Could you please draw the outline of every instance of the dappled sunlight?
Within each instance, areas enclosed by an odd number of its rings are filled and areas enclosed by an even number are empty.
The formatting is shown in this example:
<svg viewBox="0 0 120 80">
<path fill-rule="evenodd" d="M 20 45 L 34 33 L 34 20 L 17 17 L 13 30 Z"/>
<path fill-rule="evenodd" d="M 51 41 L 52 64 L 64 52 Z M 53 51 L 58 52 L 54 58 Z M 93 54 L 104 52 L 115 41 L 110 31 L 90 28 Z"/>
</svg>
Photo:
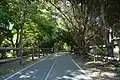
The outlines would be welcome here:
<svg viewBox="0 0 120 80">
<path fill-rule="evenodd" d="M 30 78 L 30 76 L 26 75 L 22 75 L 18 78 Z"/>
<path fill-rule="evenodd" d="M 87 68 L 85 70 L 85 74 L 92 78 L 96 80 L 108 80 L 106 79 L 111 80 L 115 80 L 116 72 L 115 74 L 116 67 L 111 64 L 106 64 L 105 62 L 101 61 L 88 61 L 90 62 L 86 62 L 85 65 Z"/>
<path fill-rule="evenodd" d="M 100 77 L 100 72 L 92 72 L 91 74 L 91 71 L 88 75 L 91 77 Z"/>
<path fill-rule="evenodd" d="M 11 54 L 7 54 L 7 57 L 13 57 L 13 55 Z"/>
<path fill-rule="evenodd" d="M 58 57 L 63 55 L 57 54 L 55 54 L 54 57 Z"/>
<path fill-rule="evenodd" d="M 36 73 L 40 70 L 37 69 L 33 69 L 35 70 L 29 71 L 23 74 L 21 73 L 19 78 L 22 79 L 26 79 L 33 78 L 37 78 L 35 77 Z"/>
<path fill-rule="evenodd" d="M 86 74 L 87 74 L 91 77 L 99 77 L 100 75 L 100 70 L 95 68 L 91 68 L 86 70 Z"/>
<path fill-rule="evenodd" d="M 93 78 L 101 79 L 105 77 L 112 78 L 114 78 L 116 75 L 116 73 L 108 71 L 107 73 L 107 71 L 103 71 L 99 69 L 95 68 L 90 68 L 86 70 L 86 74 L 89 76 Z"/>
<path fill-rule="evenodd" d="M 101 72 L 101 76 L 107 76 L 111 78 L 115 78 L 113 77 L 116 76 L 116 73 L 108 72 Z"/>
<path fill-rule="evenodd" d="M 31 72 L 31 74 L 35 72 L 33 71 L 29 71 L 30 74 Z"/>
<path fill-rule="evenodd" d="M 75 80 L 73 79 L 80 80 L 78 79 L 87 80 L 91 80 L 93 79 L 88 76 L 81 74 L 82 75 L 77 75 L 72 79 Z"/>
<path fill-rule="evenodd" d="M 91 62 L 86 62 L 85 65 L 95 64 L 95 63 L 99 64 L 103 64 L 103 62 L 101 61 L 89 61 Z"/>
<path fill-rule="evenodd" d="M 68 52 L 58 52 L 54 54 L 53 57 L 58 57 L 62 56 L 66 54 L 68 54 Z"/>
<path fill-rule="evenodd" d="M 94 80 L 86 74 L 84 70 L 67 70 L 66 73 L 67 74 L 61 77 L 57 77 L 53 80 Z"/>
<path fill-rule="evenodd" d="M 114 55 L 117 61 L 118 59 L 119 61 L 119 51 L 120 51 L 118 46 L 115 46 L 114 50 L 113 48 Z"/>
<path fill-rule="evenodd" d="M 116 66 L 115 68 L 112 64 L 111 66 L 104 67 L 105 70 L 107 71 L 107 70 L 111 71 L 115 71 L 116 70 Z"/>
<path fill-rule="evenodd" d="M 26 61 L 31 61 L 32 59 L 32 57 L 29 57 L 29 59 L 28 57 Z M 34 57 L 34 59 L 38 59 L 38 57 Z"/>
<path fill-rule="evenodd" d="M 85 71 L 89 72 L 87 71 L 94 72 L 100 72 L 102 70 L 95 68 L 89 68 Z"/>
</svg>

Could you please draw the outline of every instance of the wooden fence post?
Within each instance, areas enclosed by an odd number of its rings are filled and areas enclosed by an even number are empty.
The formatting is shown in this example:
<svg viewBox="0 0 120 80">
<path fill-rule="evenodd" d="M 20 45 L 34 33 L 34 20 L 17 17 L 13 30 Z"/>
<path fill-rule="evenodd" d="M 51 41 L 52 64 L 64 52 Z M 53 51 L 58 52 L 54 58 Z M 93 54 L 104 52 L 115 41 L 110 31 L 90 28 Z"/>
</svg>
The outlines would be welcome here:
<svg viewBox="0 0 120 80">
<path fill-rule="evenodd" d="M 35 53 L 34 48 L 33 46 L 32 53 L 32 61 L 34 61 L 34 51 Z"/>
<path fill-rule="evenodd" d="M 46 47 L 46 55 L 48 55 L 49 51 L 48 47 L 47 49 Z"/>
<path fill-rule="evenodd" d="M 94 61 L 98 60 L 97 59 L 96 54 L 97 56 L 97 52 L 96 47 L 97 46 L 93 45 L 93 49 L 94 57 Z"/>
<path fill-rule="evenodd" d="M 17 58 L 18 56 L 19 58 L 20 56 L 19 61 L 20 66 L 21 66 L 23 62 L 22 53 L 22 47 L 19 47 L 17 55 L 18 54 Z"/>
<path fill-rule="evenodd" d="M 39 51 L 38 56 L 40 59 L 41 50 L 40 48 Z"/>
<path fill-rule="evenodd" d="M 20 46 L 16 48 L 10 47 L 0 47 L 0 51 L 3 50 L 4 51 L 11 50 L 15 50 L 17 54 L 17 58 L 19 61 L 20 66 L 21 66 L 23 62 L 22 53 L 22 46 Z"/>
<path fill-rule="evenodd" d="M 43 57 L 45 56 L 45 51 L 46 50 L 42 49 Z"/>
</svg>

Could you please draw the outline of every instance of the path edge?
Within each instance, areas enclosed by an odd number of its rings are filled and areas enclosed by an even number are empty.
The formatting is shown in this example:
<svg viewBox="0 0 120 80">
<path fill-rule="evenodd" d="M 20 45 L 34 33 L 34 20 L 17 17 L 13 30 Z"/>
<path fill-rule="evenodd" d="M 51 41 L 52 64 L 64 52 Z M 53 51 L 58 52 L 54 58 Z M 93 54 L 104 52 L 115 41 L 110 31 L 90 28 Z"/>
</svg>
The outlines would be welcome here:
<svg viewBox="0 0 120 80">
<path fill-rule="evenodd" d="M 33 66 L 38 63 L 43 61 L 44 60 L 50 56 L 47 56 L 47 57 L 40 60 L 36 62 L 35 63 L 28 66 L 16 72 L 9 76 L 3 79 L 6 80 L 7 80 L 18 74 L 23 71 Z"/>
</svg>

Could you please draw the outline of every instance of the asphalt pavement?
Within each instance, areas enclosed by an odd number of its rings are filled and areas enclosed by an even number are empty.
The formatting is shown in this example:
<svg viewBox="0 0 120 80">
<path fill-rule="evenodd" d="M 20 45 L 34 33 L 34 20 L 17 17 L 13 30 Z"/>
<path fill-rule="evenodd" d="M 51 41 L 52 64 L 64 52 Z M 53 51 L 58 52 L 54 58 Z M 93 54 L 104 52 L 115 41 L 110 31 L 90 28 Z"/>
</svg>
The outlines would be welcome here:
<svg viewBox="0 0 120 80">
<path fill-rule="evenodd" d="M 22 70 L 10 76 L 3 80 L 93 80 L 93 79 L 85 74 L 84 70 L 81 69 L 72 58 L 70 54 L 67 52 L 57 52 L 59 53 L 55 53 L 54 55 L 39 62 L 34 64 L 35 65 L 29 66 L 29 67 Z"/>
</svg>

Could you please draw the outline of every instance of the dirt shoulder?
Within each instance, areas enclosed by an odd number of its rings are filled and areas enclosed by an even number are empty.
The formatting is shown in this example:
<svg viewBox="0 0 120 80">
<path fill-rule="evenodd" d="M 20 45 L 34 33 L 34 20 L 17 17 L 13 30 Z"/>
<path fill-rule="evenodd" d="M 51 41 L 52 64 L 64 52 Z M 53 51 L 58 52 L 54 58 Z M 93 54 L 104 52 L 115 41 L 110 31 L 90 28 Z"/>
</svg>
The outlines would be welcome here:
<svg viewBox="0 0 120 80">
<path fill-rule="evenodd" d="M 120 72 L 119 74 L 120 70 L 120 67 L 116 67 L 110 64 L 105 65 L 104 62 L 100 61 L 98 61 L 94 62 L 93 59 L 89 58 L 83 58 L 78 55 L 72 55 L 73 58 L 78 65 L 84 70 L 85 70 L 86 74 L 92 78 L 94 79 L 92 80 L 120 80 L 119 76 L 120 78 Z"/>
</svg>

